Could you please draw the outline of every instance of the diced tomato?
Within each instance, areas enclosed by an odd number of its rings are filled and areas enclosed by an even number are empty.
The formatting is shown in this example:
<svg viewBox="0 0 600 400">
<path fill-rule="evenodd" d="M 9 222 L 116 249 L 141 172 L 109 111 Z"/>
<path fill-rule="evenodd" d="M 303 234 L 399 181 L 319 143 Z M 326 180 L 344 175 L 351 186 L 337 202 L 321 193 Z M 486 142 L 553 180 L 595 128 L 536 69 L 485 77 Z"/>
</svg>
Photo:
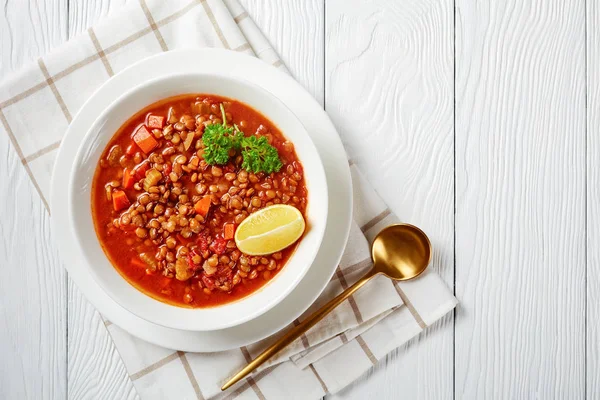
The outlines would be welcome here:
<svg viewBox="0 0 600 400">
<path fill-rule="evenodd" d="M 198 239 L 196 241 L 202 251 L 205 251 L 209 249 L 209 245 L 208 234 L 205 232 L 207 231 L 203 231 L 198 235 Z"/>
<path fill-rule="evenodd" d="M 162 116 L 149 115 L 147 124 L 148 128 L 157 129 L 162 129 L 164 126 L 164 119 L 166 119 Z"/>
<path fill-rule="evenodd" d="M 136 180 L 133 172 L 132 172 L 127 168 L 125 168 L 123 174 L 123 178 L 122 182 L 124 189 L 128 189 L 132 188 Z"/>
<path fill-rule="evenodd" d="M 228 164 L 223 167 L 223 168 L 225 172 L 234 172 L 235 170 L 235 166 L 232 164 Z"/>
<path fill-rule="evenodd" d="M 225 225 L 224 223 L 223 233 L 223 238 L 227 240 L 233 239 L 234 237 L 235 228 L 235 224 L 231 223 L 226 223 Z"/>
<path fill-rule="evenodd" d="M 210 250 L 219 255 L 223 254 L 225 252 L 226 248 L 227 240 L 223 238 L 217 238 L 210 244 L 209 248 Z"/>
<path fill-rule="evenodd" d="M 194 207 L 196 212 L 197 213 L 203 216 L 207 215 L 210 209 L 211 203 L 211 197 L 207 195 L 202 198 L 202 199 L 195 203 Z"/>
<path fill-rule="evenodd" d="M 124 192 L 120 190 L 115 190 L 112 195 L 113 207 L 115 211 L 119 211 L 130 206 L 130 202 L 125 193 L 126 192 Z"/>
<path fill-rule="evenodd" d="M 139 180 L 145 178 L 146 174 L 146 173 L 150 168 L 150 163 L 146 160 L 139 164 L 134 168 L 134 173 L 137 180 Z"/>
<path fill-rule="evenodd" d="M 133 142 L 129 144 L 126 149 L 126 155 L 131 156 L 135 155 L 135 152 L 136 154 L 138 148 L 136 144 Z"/>
<path fill-rule="evenodd" d="M 172 167 L 170 163 L 169 165 L 168 162 L 164 167 L 164 176 L 168 176 L 171 172 L 172 171 Z"/>
<path fill-rule="evenodd" d="M 140 125 L 134 134 L 133 137 L 134 142 L 137 144 L 144 153 L 148 154 L 158 146 L 157 140 L 155 139 L 144 125 Z"/>
<path fill-rule="evenodd" d="M 210 278 L 203 274 L 202 275 L 201 279 L 206 288 L 207 288 L 210 290 L 214 290 L 215 287 L 214 280 Z"/>
</svg>

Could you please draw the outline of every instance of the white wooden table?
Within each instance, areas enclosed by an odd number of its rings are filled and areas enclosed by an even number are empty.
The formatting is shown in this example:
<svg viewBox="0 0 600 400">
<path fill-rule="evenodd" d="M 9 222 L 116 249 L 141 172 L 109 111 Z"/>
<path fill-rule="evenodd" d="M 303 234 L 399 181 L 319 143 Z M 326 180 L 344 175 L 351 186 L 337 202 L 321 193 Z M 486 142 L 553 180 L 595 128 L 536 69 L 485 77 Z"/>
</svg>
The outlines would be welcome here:
<svg viewBox="0 0 600 400">
<path fill-rule="evenodd" d="M 244 0 L 249 13 L 262 28 L 292 72 L 326 108 L 337 126 L 349 153 L 400 217 L 425 229 L 436 248 L 433 266 L 454 290 L 460 302 L 458 309 L 387 359 L 338 397 L 353 399 L 599 398 L 600 386 L 600 3 L 592 0 Z M 0 399 L 127 399 L 137 397 L 119 357 L 96 312 L 69 279 L 51 241 L 48 216 L 5 134 L 0 136 Z M 4 0 L 0 9 L 0 78 L 80 33 L 112 10 L 122 7 L 123 0 Z"/>
</svg>

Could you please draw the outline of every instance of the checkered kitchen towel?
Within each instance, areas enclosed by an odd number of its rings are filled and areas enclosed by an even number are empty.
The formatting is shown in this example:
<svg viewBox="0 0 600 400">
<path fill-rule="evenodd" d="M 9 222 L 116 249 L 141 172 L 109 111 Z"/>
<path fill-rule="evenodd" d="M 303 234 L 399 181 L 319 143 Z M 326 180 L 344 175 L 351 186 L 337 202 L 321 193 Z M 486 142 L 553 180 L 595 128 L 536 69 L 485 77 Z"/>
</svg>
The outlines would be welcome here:
<svg viewBox="0 0 600 400">
<path fill-rule="evenodd" d="M 131 336 L 115 325 L 106 324 L 137 390 L 143 399 L 162 398 L 185 399 L 218 397 L 271 399 L 292 398 L 310 399 L 337 392 L 363 374 L 388 353 L 413 337 L 456 306 L 456 300 L 438 275 L 430 270 L 416 280 L 397 284 L 378 276 L 306 334 L 260 370 L 224 393 L 219 393 L 221 384 L 273 340 L 268 338 L 258 343 L 239 349 L 210 354 L 184 353 L 158 347 Z M 204 47 L 220 47 L 253 55 L 276 67 L 287 71 L 275 52 L 236 0 L 140 0 L 130 2 L 126 8 L 4 81 L 0 85 L 0 129 L 8 134 L 26 170 L 47 208 L 50 176 L 57 149 L 72 117 L 95 90 L 114 74 L 137 61 L 157 53 L 177 48 Z M 382 227 L 398 221 L 362 177 L 355 166 L 351 166 L 354 186 L 354 221 L 347 249 L 336 273 L 319 299 L 306 313 L 310 313 L 353 283 L 371 267 L 368 242 Z M 29 118 L 35 109 L 36 118 Z"/>
</svg>

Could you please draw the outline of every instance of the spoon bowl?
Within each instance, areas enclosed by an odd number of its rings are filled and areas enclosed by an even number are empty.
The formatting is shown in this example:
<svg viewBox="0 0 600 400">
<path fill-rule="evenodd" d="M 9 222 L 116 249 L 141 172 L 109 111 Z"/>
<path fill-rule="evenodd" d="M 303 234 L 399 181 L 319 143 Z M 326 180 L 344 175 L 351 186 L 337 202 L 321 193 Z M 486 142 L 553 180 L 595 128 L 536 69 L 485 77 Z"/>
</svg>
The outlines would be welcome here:
<svg viewBox="0 0 600 400">
<path fill-rule="evenodd" d="M 398 224 L 385 227 L 375 238 L 372 245 L 371 253 L 374 264 L 373 270 L 377 273 L 381 273 L 392 279 L 401 281 L 414 278 L 421 274 L 429 264 L 431 257 L 431 245 L 429 239 L 423 231 L 415 226 L 407 224 Z"/>
</svg>

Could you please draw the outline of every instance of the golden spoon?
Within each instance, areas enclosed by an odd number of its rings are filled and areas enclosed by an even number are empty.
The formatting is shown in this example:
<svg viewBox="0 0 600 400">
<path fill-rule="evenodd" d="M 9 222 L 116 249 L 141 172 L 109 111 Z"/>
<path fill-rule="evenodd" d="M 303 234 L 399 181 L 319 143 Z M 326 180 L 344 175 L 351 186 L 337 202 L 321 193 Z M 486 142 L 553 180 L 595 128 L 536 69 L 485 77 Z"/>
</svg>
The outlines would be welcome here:
<svg viewBox="0 0 600 400">
<path fill-rule="evenodd" d="M 414 278 L 421 274 L 429 264 L 431 255 L 431 244 L 425 233 L 415 226 L 407 224 L 399 224 L 386 227 L 375 238 L 371 247 L 371 254 L 374 264 L 372 269 L 355 283 L 303 321 L 298 325 L 294 327 L 264 351 L 223 385 L 221 391 L 226 390 L 265 362 L 312 327 L 341 303 L 349 297 L 376 275 L 382 274 L 394 280 L 402 281 Z"/>
</svg>

